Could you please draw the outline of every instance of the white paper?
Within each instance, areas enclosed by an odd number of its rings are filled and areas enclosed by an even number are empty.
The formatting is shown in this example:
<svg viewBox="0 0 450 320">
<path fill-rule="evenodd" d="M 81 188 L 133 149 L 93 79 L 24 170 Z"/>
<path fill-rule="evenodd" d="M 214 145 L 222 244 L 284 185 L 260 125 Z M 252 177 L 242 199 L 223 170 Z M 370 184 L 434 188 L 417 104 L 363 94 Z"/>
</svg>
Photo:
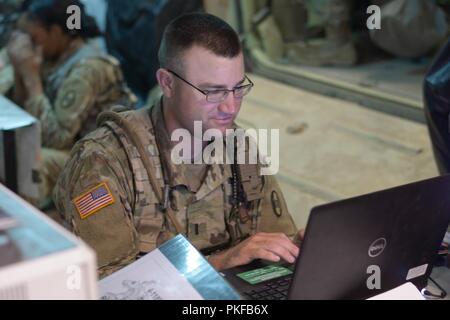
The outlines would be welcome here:
<svg viewBox="0 0 450 320">
<path fill-rule="evenodd" d="M 407 282 L 407 283 L 383 293 L 375 296 L 366 300 L 425 300 L 425 299 L 417 288 L 411 282 Z"/>
<path fill-rule="evenodd" d="M 198 293 L 185 277 L 183 277 L 167 258 L 157 249 L 156 249 L 130 265 L 101 280 L 99 284 L 101 299 L 122 300 L 183 300 L 187 299 L 192 300 L 203 300 L 202 296 Z"/>
</svg>

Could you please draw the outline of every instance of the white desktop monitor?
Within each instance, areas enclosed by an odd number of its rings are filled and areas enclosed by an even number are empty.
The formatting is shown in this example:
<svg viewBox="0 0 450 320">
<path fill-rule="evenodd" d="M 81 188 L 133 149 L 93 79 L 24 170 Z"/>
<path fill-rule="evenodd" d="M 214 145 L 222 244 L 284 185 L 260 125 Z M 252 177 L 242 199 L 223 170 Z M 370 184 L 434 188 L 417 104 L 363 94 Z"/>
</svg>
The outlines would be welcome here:
<svg viewBox="0 0 450 320">
<path fill-rule="evenodd" d="M 39 204 L 39 177 L 38 170 L 41 159 L 41 139 L 40 122 L 10 100 L 5 97 L 0 95 L 0 182 L 19 195 L 28 201 L 35 204 Z"/>
<path fill-rule="evenodd" d="M 15 299 L 98 299 L 98 293 L 96 257 L 94 251 L 76 237 L 45 215 L 20 198 L 0 183 L 0 209 L 4 215 L 16 220 L 16 226 L 0 228 L 0 300 Z"/>
</svg>

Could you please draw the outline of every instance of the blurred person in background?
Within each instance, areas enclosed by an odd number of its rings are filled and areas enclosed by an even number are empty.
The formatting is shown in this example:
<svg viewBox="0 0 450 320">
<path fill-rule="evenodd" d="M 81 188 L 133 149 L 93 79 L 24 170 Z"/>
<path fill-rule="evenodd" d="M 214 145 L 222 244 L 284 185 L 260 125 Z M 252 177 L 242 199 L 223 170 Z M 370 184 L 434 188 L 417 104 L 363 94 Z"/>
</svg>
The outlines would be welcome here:
<svg viewBox="0 0 450 320">
<path fill-rule="evenodd" d="M 82 3 L 77 0 L 32 0 L 23 2 L 23 13 L 18 22 L 18 29 L 13 32 L 7 45 L 7 51 L 10 62 L 14 70 L 14 85 L 9 97 L 41 122 L 42 159 L 39 172 L 41 208 L 45 208 L 51 201 L 51 193 L 60 171 L 68 158 L 70 149 L 77 140 L 95 128 L 96 117 L 100 112 L 118 104 L 130 107 L 135 103 L 135 98 L 124 83 L 119 63 L 112 57 L 106 54 L 99 48 L 89 43 L 88 39 L 99 36 L 100 33 L 94 19 L 86 14 Z M 75 4 L 80 10 L 81 28 L 70 30 L 67 26 L 68 17 L 67 8 Z"/>
</svg>

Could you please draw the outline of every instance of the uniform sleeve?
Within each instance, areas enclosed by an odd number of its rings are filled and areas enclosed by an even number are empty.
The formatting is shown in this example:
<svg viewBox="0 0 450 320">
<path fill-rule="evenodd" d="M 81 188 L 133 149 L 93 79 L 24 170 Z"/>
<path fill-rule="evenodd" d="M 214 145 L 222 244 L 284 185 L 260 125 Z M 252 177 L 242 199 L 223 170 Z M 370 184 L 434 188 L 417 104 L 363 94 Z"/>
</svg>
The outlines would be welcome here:
<svg viewBox="0 0 450 320">
<path fill-rule="evenodd" d="M 74 139 L 80 130 L 81 126 L 88 116 L 90 109 L 94 106 L 99 94 L 102 92 L 107 82 L 105 80 L 110 73 L 106 68 L 113 68 L 105 62 L 100 60 L 91 60 L 80 64 L 73 68 L 63 82 L 57 92 L 53 105 L 47 96 L 41 95 L 32 97 L 25 102 L 25 109 L 31 114 L 41 120 L 42 140 L 45 146 L 58 149 L 64 149 L 72 146 Z"/>
<path fill-rule="evenodd" d="M 293 237 L 297 232 L 297 228 L 292 217 L 289 212 L 284 198 L 280 188 L 274 176 L 272 175 L 263 176 L 264 180 L 264 190 L 263 188 L 264 195 L 260 205 L 260 220 L 258 226 L 258 231 L 263 232 L 280 232 L 284 233 L 289 237 Z"/>
<path fill-rule="evenodd" d="M 75 146 L 71 157 L 59 179 L 54 191 L 55 204 L 71 230 L 93 248 L 97 254 L 99 272 L 101 277 L 109 274 L 134 261 L 138 253 L 138 237 L 133 222 L 130 201 L 132 197 L 130 182 L 125 178 L 130 176 L 115 159 L 115 154 L 106 154 L 99 143 L 93 142 L 88 142 Z M 102 186 L 106 186 L 108 192 L 113 199 L 113 204 L 110 199 L 102 200 L 93 204 L 80 203 L 75 200 L 91 192 L 98 193 Z M 100 209 L 94 212 L 90 212 L 97 204 Z M 108 205 L 102 207 L 102 201 Z"/>
</svg>

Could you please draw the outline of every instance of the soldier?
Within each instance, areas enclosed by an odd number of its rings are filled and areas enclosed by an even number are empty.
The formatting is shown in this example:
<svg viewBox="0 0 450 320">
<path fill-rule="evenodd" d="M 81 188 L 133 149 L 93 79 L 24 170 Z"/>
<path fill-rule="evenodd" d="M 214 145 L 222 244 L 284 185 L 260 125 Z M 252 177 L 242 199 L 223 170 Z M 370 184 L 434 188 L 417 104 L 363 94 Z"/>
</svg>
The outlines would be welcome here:
<svg viewBox="0 0 450 320">
<path fill-rule="evenodd" d="M 257 165 L 245 164 L 175 164 L 170 156 L 175 145 L 170 136 L 176 129 L 185 129 L 194 137 L 194 121 L 201 121 L 203 130 L 218 129 L 222 133 L 233 127 L 243 98 L 254 85 L 244 73 L 244 62 L 242 48 L 237 34 L 228 24 L 213 15 L 196 13 L 182 16 L 171 22 L 165 30 L 159 52 L 160 68 L 155 75 L 163 93 L 162 99 L 152 107 L 118 113 L 105 112 L 98 118 L 99 128 L 76 144 L 54 190 L 55 204 L 72 231 L 86 241 L 97 252 L 100 276 L 104 276 L 132 262 L 142 254 L 149 252 L 177 233 L 185 234 L 195 247 L 208 257 L 211 264 L 219 270 L 248 263 L 258 258 L 274 261 L 285 260 L 292 263 L 300 250 L 290 238 L 297 234 L 297 229 L 288 211 L 281 191 L 274 177 L 260 175 Z"/>
<path fill-rule="evenodd" d="M 41 207 L 45 207 L 51 198 L 51 193 L 59 173 L 68 157 L 71 148 L 76 140 L 95 128 L 95 119 L 99 113 L 120 102 L 127 107 L 132 105 L 134 99 L 124 83 L 118 62 L 113 58 L 87 42 L 87 40 L 100 34 L 93 18 L 86 15 L 83 5 L 77 0 L 33 0 L 25 2 L 25 12 L 19 22 L 20 31 L 13 32 L 7 48 L 10 61 L 14 69 L 14 77 L 13 100 L 41 121 L 42 137 L 42 159 L 40 173 L 40 191 L 42 200 Z M 71 5 L 76 5 L 80 10 L 81 28 L 70 30 L 67 26 L 67 8 Z"/>
</svg>

